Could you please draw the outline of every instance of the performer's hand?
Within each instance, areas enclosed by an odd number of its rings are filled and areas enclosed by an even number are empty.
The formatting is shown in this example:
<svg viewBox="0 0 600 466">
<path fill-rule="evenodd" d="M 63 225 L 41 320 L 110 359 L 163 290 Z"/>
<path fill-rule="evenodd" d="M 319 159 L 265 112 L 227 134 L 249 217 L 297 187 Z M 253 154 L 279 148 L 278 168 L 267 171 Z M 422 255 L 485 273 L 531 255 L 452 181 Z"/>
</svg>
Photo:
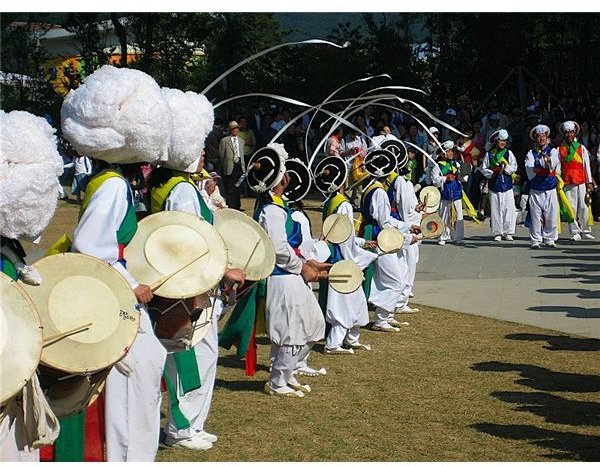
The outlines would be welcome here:
<svg viewBox="0 0 600 466">
<path fill-rule="evenodd" d="M 594 188 L 594 184 L 592 183 L 587 183 L 586 186 L 586 191 L 588 192 L 592 192 Z"/>
<path fill-rule="evenodd" d="M 446 180 L 452 182 L 450 181 L 454 181 L 456 178 L 457 177 L 453 174 L 447 174 L 446 176 Z"/>
<path fill-rule="evenodd" d="M 153 294 L 149 286 L 141 284 L 133 290 L 136 297 L 139 303 L 143 304 L 147 304 L 153 297 Z"/>
<path fill-rule="evenodd" d="M 244 270 L 237 268 L 230 268 L 232 269 L 227 269 L 224 276 L 225 278 L 238 283 L 240 287 L 244 284 L 246 277 L 246 273 Z"/>
<path fill-rule="evenodd" d="M 377 241 L 371 240 L 369 240 L 364 242 L 363 247 L 365 249 L 375 249 L 377 246 Z"/>
<path fill-rule="evenodd" d="M 422 212 L 425 208 L 425 204 L 417 204 L 417 206 L 415 208 L 416 212 Z"/>
<path fill-rule="evenodd" d="M 421 227 L 418 225 L 411 225 L 409 231 L 412 233 L 420 233 L 421 231 Z"/>
<path fill-rule="evenodd" d="M 319 271 L 315 268 L 311 266 L 308 262 L 305 262 L 302 267 L 301 274 L 302 277 L 306 283 L 315 282 L 319 280 Z"/>
<path fill-rule="evenodd" d="M 411 245 L 417 243 L 420 239 L 421 241 L 421 237 L 417 235 L 412 235 L 411 241 L 410 243 Z"/>
<path fill-rule="evenodd" d="M 307 260 L 307 264 L 314 268 L 315 269 L 320 272 L 324 271 L 326 272 L 334 265 L 332 264 L 326 263 L 318 261 L 314 259 Z"/>
</svg>

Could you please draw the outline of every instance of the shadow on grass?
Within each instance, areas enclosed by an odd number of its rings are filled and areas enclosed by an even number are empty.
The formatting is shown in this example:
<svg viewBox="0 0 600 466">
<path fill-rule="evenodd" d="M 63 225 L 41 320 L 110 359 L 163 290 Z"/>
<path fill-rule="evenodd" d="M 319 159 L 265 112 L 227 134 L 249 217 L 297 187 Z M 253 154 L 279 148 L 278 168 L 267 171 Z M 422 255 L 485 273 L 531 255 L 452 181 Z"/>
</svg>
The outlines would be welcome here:
<svg viewBox="0 0 600 466">
<path fill-rule="evenodd" d="M 253 379 L 238 380 L 232 381 L 217 379 L 215 383 L 215 388 L 219 389 L 223 389 L 231 391 L 262 392 L 263 389 L 266 382 L 267 381 L 263 379 L 259 380 Z"/>
<path fill-rule="evenodd" d="M 240 369 L 245 370 L 245 361 L 239 357 L 234 355 L 229 355 L 227 356 L 220 356 L 218 360 L 218 365 L 223 367 Z M 268 371 L 269 368 L 266 365 L 257 363 L 256 368 L 257 372 L 260 371 Z"/>
<path fill-rule="evenodd" d="M 477 431 L 505 439 L 518 440 L 526 440 L 537 446 L 552 449 L 560 452 L 544 455 L 544 457 L 551 459 L 583 461 L 596 461 L 600 459 L 600 436 L 589 435 L 551 430 L 528 425 L 503 425 L 488 423 L 480 423 L 471 425 Z"/>
<path fill-rule="evenodd" d="M 561 336 L 540 334 L 522 333 L 517 333 L 515 334 L 510 334 L 505 336 L 505 339 L 519 341 L 545 341 L 549 344 L 544 346 L 542 348 L 553 351 L 600 351 L 600 339 L 583 338 L 579 338 L 568 336 Z"/>
<path fill-rule="evenodd" d="M 493 392 L 492 396 L 504 402 L 521 405 L 514 409 L 520 412 L 529 412 L 541 417 L 547 422 L 576 426 L 600 426 L 600 403 L 567 399 L 554 395 L 542 392 L 535 392 L 531 393 L 523 392 Z"/>
<path fill-rule="evenodd" d="M 562 372 L 556 372 L 542 367 L 525 364 L 518 364 L 504 363 L 496 361 L 490 361 L 473 364 L 472 369 L 479 372 L 519 372 L 522 378 L 516 381 L 516 384 L 529 387 L 536 390 L 580 393 L 600 391 L 600 376 L 596 375 L 579 374 Z"/>
</svg>

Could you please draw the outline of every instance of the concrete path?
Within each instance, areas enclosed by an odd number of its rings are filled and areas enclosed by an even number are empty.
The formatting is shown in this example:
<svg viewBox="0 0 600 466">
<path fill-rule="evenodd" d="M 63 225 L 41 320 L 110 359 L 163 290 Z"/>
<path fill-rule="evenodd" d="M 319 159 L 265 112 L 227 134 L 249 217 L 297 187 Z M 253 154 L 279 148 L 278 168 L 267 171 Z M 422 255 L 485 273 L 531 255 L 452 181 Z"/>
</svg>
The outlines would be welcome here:
<svg viewBox="0 0 600 466">
<path fill-rule="evenodd" d="M 560 239 L 555 249 L 546 248 L 538 250 L 530 250 L 528 230 L 518 225 L 514 242 L 494 242 L 489 235 L 489 220 L 479 225 L 466 221 L 465 245 L 461 247 L 450 244 L 440 246 L 433 242 L 424 243 L 421 247 L 416 279 L 413 303 L 427 305 L 555 330 L 587 337 L 600 338 L 600 240 L 600 225 L 593 226 L 594 241 L 588 240 L 574 243 L 566 239 Z M 563 224 L 563 237 L 568 238 L 568 228 Z"/>
</svg>

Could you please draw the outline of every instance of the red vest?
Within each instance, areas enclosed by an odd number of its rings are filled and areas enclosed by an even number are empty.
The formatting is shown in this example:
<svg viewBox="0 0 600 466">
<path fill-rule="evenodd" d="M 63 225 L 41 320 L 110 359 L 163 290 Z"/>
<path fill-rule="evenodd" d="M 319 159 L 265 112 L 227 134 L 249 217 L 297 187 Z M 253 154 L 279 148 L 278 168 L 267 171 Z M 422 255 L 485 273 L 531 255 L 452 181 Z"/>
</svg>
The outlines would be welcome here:
<svg viewBox="0 0 600 466">
<path fill-rule="evenodd" d="M 569 152 L 567 146 L 563 144 L 559 147 L 559 151 L 561 163 L 562 178 L 565 184 L 573 184 L 577 185 L 586 183 L 586 175 L 583 163 L 583 145 L 579 145 L 576 151 L 576 155 L 572 158 L 570 162 L 566 162 L 565 160 Z"/>
</svg>

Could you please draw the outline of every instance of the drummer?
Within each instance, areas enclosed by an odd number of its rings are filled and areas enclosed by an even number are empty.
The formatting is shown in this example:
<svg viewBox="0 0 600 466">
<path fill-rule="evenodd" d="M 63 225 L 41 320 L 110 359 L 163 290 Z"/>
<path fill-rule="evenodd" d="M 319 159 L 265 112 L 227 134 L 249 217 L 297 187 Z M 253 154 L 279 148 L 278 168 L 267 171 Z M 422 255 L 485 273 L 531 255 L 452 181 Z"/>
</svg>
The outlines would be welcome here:
<svg viewBox="0 0 600 466">
<path fill-rule="evenodd" d="M 32 191 L 29 184 L 22 182 L 19 170 L 7 169 L 7 175 L 0 184 L 0 198 L 13 200 L 8 211 L 0 212 L 0 265 L 0 272 L 15 280 L 19 280 L 32 285 L 41 285 L 41 277 L 33 267 L 25 265 L 25 252 L 19 239 L 37 242 L 54 214 L 57 205 L 58 177 L 62 172 L 62 161 L 56 147 L 55 131 L 43 118 L 21 111 L 6 113 L 0 110 L 0 122 L 2 159 L 15 168 L 27 164 L 29 173 L 49 175 L 47 184 L 40 184 Z M 40 390 L 34 390 L 40 386 L 35 372 L 27 383 L 28 403 L 33 401 L 34 405 L 26 409 L 39 412 L 38 419 L 26 417 L 23 390 L 7 400 L 0 401 L 0 461 L 39 461 L 39 446 L 52 444 L 59 435 L 58 419 L 53 414 Z M 38 148 L 47 148 L 42 153 Z M 22 434 L 17 436 L 17 430 Z"/>
<path fill-rule="evenodd" d="M 366 297 L 362 286 L 352 293 L 344 294 L 335 291 L 328 283 L 326 306 L 325 304 L 326 320 L 332 326 L 327 336 L 325 348 L 325 354 L 353 354 L 356 349 L 371 350 L 370 345 L 360 343 L 360 328 L 369 322 L 368 310 Z M 376 248 L 376 241 L 368 241 L 356 236 L 353 228 L 351 234 L 343 243 L 329 245 L 333 252 L 332 256 L 328 262 L 335 263 L 342 259 L 354 261 L 362 270 L 377 259 L 377 254 L 366 250 Z M 343 176 L 338 189 L 330 195 L 323 207 L 322 220 L 335 213 L 347 216 L 351 223 L 354 224 L 354 214 L 352 206 L 344 192 L 345 176 Z M 329 167 L 330 172 L 335 170 L 336 164 Z M 339 178 L 334 174 L 329 174 L 333 178 Z"/>
<path fill-rule="evenodd" d="M 266 318 L 267 332 L 274 347 L 274 357 L 271 374 L 264 388 L 265 394 L 288 397 L 302 397 L 311 390 L 309 385 L 301 385 L 292 374 L 298 361 L 305 357 L 313 343 L 324 337 L 325 324 L 321 310 L 309 284 L 318 280 L 320 273 L 328 270 L 330 266 L 314 260 L 302 260 L 295 250 L 301 243 L 300 225 L 292 219 L 290 209 L 282 197 L 289 182 L 289 175 L 283 173 L 275 183 L 270 192 L 263 192 L 259 197 L 254 217 L 270 236 L 276 253 L 276 267 L 272 275 L 267 278 L 266 307 Z M 287 157 L 282 146 L 273 144 L 282 158 Z M 276 164 L 285 163 L 281 161 Z"/>
<path fill-rule="evenodd" d="M 365 169 L 374 176 L 365 187 L 361 201 L 361 212 L 363 220 L 362 228 L 366 234 L 362 237 L 368 240 L 376 240 L 379 232 L 384 228 L 396 228 L 405 234 L 405 241 L 403 251 L 411 244 L 417 241 L 416 235 L 409 234 L 419 232 L 421 227 L 404 222 L 392 217 L 390 202 L 385 188 L 382 182 L 396 167 L 396 158 L 391 152 L 381 149 L 375 149 L 369 153 L 365 159 Z M 408 271 L 405 258 L 402 262 L 400 254 L 385 254 L 378 258 L 370 285 L 369 302 L 375 306 L 375 321 L 372 330 L 394 333 L 398 332 L 401 325 L 394 317 L 394 313 L 399 302 L 404 308 L 403 292 L 407 282 Z M 372 235 L 367 231 L 367 227 L 372 231 Z"/>
<path fill-rule="evenodd" d="M 124 106 L 154 99 L 157 105 L 154 119 L 149 119 L 147 115 L 128 114 L 131 126 L 140 125 L 140 139 L 135 147 L 126 146 L 116 150 L 112 141 L 96 140 L 95 151 L 85 151 L 93 158 L 93 172 L 87 187 L 75 230 L 71 250 L 96 257 L 111 265 L 128 281 L 140 304 L 144 305 L 152 299 L 152 292 L 149 286 L 138 283 L 127 270 L 123 255 L 124 249 L 137 231 L 137 223 L 131 189 L 115 160 L 155 163 L 161 154 L 156 148 L 166 146 L 168 135 L 162 127 L 168 108 L 160 96 L 160 90 L 152 78 L 136 70 L 121 69 L 105 66 L 91 76 L 63 102 L 62 112 L 70 117 L 63 120 L 63 134 L 78 149 L 90 144 L 88 122 L 92 116 L 78 113 L 83 100 L 88 108 L 106 108 L 97 102 L 127 81 L 131 95 L 126 96 Z M 108 461 L 153 461 L 157 452 L 160 428 L 161 382 L 166 355 L 165 349 L 154 334 L 146 307 L 140 306 L 140 330 L 126 357 L 114 366 L 107 378 L 105 393 L 106 451 Z M 99 130 L 106 124 L 119 126 L 115 107 L 115 115 L 106 115 L 99 121 Z"/>
<path fill-rule="evenodd" d="M 212 324 L 207 335 L 194 346 L 202 387 L 185 394 L 177 393 L 178 407 L 189 422 L 189 427 L 177 428 L 173 414 L 173 406 L 174 400 L 170 400 L 169 416 L 165 428 L 165 443 L 169 446 L 178 446 L 199 450 L 209 450 L 217 440 L 217 436 L 204 430 L 204 426 L 210 410 L 216 374 L 218 357 L 218 323 L 224 307 L 220 297 L 211 298 L 213 306 Z M 202 169 L 204 150 L 192 163 L 187 163 L 186 159 L 179 154 L 170 153 L 167 161 L 153 172 L 151 180 L 151 212 L 168 211 L 187 212 L 198 216 L 212 224 L 213 214 L 206 204 L 191 175 Z M 228 269 L 223 277 L 231 282 L 244 283 L 245 273 L 239 269 Z M 178 380 L 173 364 L 167 364 L 171 380 Z"/>
</svg>

